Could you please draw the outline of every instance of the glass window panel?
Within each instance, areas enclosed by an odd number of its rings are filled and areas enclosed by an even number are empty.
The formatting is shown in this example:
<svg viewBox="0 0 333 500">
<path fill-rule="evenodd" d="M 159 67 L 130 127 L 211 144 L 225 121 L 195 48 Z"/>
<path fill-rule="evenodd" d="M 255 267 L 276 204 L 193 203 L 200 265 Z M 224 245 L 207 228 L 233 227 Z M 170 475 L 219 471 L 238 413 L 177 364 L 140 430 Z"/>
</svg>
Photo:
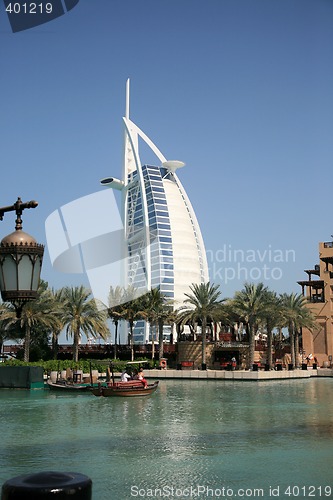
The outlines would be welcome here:
<svg viewBox="0 0 333 500">
<path fill-rule="evenodd" d="M 165 291 L 172 290 L 173 290 L 174 286 L 174 284 L 169 284 L 165 283 L 165 280 L 163 280 L 161 286 L 161 290 Z"/>
<path fill-rule="evenodd" d="M 174 283 L 174 278 L 169 277 L 165 277 L 164 279 L 163 277 L 163 283 Z"/>
<path fill-rule="evenodd" d="M 161 265 L 165 268 L 170 268 L 171 266 L 173 267 L 174 260 L 173 259 L 169 259 L 168 261 L 165 260 L 161 261 Z"/>
<path fill-rule="evenodd" d="M 164 274 L 167 278 L 169 275 L 169 277 L 174 275 L 173 271 L 169 270 L 164 270 L 163 272 L 163 276 Z"/>
<path fill-rule="evenodd" d="M 161 242 L 160 244 L 161 250 L 169 250 L 171 253 L 172 256 L 172 245 L 168 243 L 165 243 Z"/>
<path fill-rule="evenodd" d="M 161 236 L 170 237 L 171 242 L 172 240 L 171 235 L 171 231 L 169 230 L 160 230 L 160 227 L 158 233 Z"/>
<path fill-rule="evenodd" d="M 156 202 L 160 202 L 160 200 L 166 200 L 165 192 L 156 191 L 156 193 L 154 190 L 154 200 L 155 198 Z"/>
<path fill-rule="evenodd" d="M 173 256 L 173 254 L 172 249 L 163 248 L 163 245 L 165 244 L 161 244 L 161 254 L 166 257 L 172 258 Z"/>
</svg>

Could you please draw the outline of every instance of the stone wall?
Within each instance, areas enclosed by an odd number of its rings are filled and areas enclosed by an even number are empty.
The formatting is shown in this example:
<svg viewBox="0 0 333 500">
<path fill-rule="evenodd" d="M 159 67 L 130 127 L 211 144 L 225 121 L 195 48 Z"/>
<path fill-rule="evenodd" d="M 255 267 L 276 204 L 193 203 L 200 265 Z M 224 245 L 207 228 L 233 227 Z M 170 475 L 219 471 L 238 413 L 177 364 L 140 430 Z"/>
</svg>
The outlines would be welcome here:
<svg viewBox="0 0 333 500">
<path fill-rule="evenodd" d="M 177 346 L 178 350 L 177 355 L 177 364 L 180 364 L 185 361 L 193 361 L 195 370 L 201 368 L 202 360 L 202 342 L 178 342 Z M 208 342 L 206 345 L 206 360 L 207 368 L 212 369 L 214 364 L 213 360 L 214 356 L 214 344 Z"/>
</svg>

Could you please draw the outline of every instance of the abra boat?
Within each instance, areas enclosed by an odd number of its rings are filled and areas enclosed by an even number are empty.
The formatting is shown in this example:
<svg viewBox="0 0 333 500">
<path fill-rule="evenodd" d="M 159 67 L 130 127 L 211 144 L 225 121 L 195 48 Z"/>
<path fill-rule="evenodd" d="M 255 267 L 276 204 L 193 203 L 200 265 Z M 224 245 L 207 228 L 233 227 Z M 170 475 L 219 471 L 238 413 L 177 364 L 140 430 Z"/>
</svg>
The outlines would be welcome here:
<svg viewBox="0 0 333 500">
<path fill-rule="evenodd" d="M 106 386 L 100 385 L 96 388 L 92 388 L 91 391 L 95 396 L 110 397 L 128 397 L 143 396 L 147 396 L 155 392 L 158 386 L 159 380 L 153 383 L 146 386 L 139 380 L 132 380 L 134 381 L 122 382 L 115 382 L 111 383 Z"/>
<path fill-rule="evenodd" d="M 90 384 L 87 384 L 73 383 L 66 381 L 62 381 L 52 382 L 48 379 L 47 384 L 50 390 L 53 390 L 67 392 L 73 392 L 75 393 L 80 392 L 84 392 L 89 393 L 92 387 L 94 387 Z"/>
</svg>

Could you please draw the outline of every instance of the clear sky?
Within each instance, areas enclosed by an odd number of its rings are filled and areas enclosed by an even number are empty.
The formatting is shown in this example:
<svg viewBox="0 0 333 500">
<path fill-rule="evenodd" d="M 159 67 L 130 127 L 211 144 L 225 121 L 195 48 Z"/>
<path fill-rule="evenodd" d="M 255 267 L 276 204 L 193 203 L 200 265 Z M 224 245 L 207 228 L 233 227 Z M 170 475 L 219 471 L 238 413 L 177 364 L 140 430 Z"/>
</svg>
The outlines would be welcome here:
<svg viewBox="0 0 333 500">
<path fill-rule="evenodd" d="M 1 206 L 13 204 L 19 195 L 23 201 L 37 199 L 40 207 L 23 213 L 24 229 L 45 244 L 44 221 L 52 212 L 68 202 L 100 190 L 99 179 L 110 175 L 121 176 L 126 78 L 131 78 L 131 119 L 152 139 L 167 158 L 182 160 L 187 165 L 178 173 L 197 214 L 207 249 L 212 282 L 221 284 L 222 296 L 229 297 L 248 280 L 258 279 L 277 292 L 302 291 L 296 281 L 307 277 L 303 272 L 318 262 L 318 242 L 332 240 L 333 87 L 333 2 L 329 0 L 81 0 L 73 10 L 49 23 L 13 34 L 3 5 L 0 1 L 0 80 L 1 84 L 0 123 Z M 46 251 L 42 276 L 53 287 L 86 283 L 83 276 L 64 275 L 53 270 Z M 0 227 L 3 237 L 14 228 L 14 216 L 7 214 Z M 152 160 L 142 154 L 143 163 Z"/>
</svg>

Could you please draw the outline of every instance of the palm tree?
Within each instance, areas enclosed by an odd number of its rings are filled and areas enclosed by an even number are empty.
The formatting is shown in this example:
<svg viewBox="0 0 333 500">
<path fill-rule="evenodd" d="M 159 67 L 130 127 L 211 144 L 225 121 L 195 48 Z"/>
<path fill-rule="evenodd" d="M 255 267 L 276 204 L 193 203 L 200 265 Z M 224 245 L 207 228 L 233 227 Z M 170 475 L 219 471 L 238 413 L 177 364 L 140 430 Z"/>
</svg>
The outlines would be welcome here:
<svg viewBox="0 0 333 500">
<path fill-rule="evenodd" d="M 91 291 L 82 286 L 66 287 L 62 290 L 63 308 L 62 319 L 66 327 L 66 337 L 73 336 L 73 361 L 78 362 L 78 354 L 79 342 L 82 334 L 96 338 L 100 337 L 106 339 L 109 333 L 106 321 L 107 316 L 105 310 L 100 310 L 95 300 L 91 295 Z"/>
<path fill-rule="evenodd" d="M 16 336 L 13 330 L 10 326 L 16 318 L 16 313 L 13 306 L 8 303 L 1 303 L 0 306 L 0 355 L 3 350 L 3 345 L 6 340 L 13 339 L 17 340 L 17 334 Z"/>
<path fill-rule="evenodd" d="M 197 321 L 201 321 L 202 343 L 202 369 L 206 369 L 206 337 L 207 323 L 217 318 L 220 312 L 222 300 L 219 299 L 221 293 L 219 290 L 219 285 L 214 285 L 209 282 L 205 283 L 195 284 L 190 285 L 190 293 L 184 295 L 187 297 L 184 302 L 184 306 L 179 309 L 180 313 L 180 318 L 183 323 Z"/>
<path fill-rule="evenodd" d="M 280 296 L 284 326 L 286 326 L 288 330 L 290 340 L 291 356 L 291 360 L 293 367 L 299 367 L 299 335 L 302 327 L 306 327 L 310 329 L 315 326 L 315 321 L 313 315 L 307 306 L 307 299 L 301 294 L 293 293 L 289 294 L 285 293 Z"/>
<path fill-rule="evenodd" d="M 54 290 L 53 287 L 50 291 L 51 296 L 51 300 L 53 300 L 54 312 L 58 319 L 58 325 L 52 329 L 51 339 L 52 345 L 53 358 L 57 360 L 58 352 L 58 340 L 61 332 L 65 326 L 63 316 L 64 300 L 63 293 L 64 289 Z"/>
<path fill-rule="evenodd" d="M 18 328 L 24 332 L 24 361 L 29 363 L 31 337 L 34 330 L 41 328 L 49 332 L 54 329 L 58 330 L 59 326 L 59 318 L 56 313 L 53 299 L 50 291 L 47 287 L 47 282 L 41 281 L 39 286 L 37 299 L 25 303 L 22 309 L 20 318 L 17 318 L 14 311 L 9 311 L 9 316 L 7 316 L 8 327 L 12 331 Z"/>
<path fill-rule="evenodd" d="M 263 321 L 266 329 L 267 337 L 267 346 L 266 363 L 271 370 L 273 363 L 273 358 L 272 354 L 273 348 L 273 332 L 275 328 L 280 326 L 282 320 L 281 307 L 280 300 L 275 292 L 268 290 L 265 295 L 265 307 L 263 313 Z"/>
<path fill-rule="evenodd" d="M 159 359 L 163 358 L 163 337 L 164 323 L 167 319 L 170 312 L 171 303 L 167 299 L 165 295 L 161 292 L 160 288 L 152 288 L 143 298 L 143 313 L 149 323 L 151 328 L 152 344 L 152 360 L 155 356 L 155 336 L 154 329 L 159 331 L 158 340 L 159 338 Z"/>
<path fill-rule="evenodd" d="M 164 325 L 170 325 L 171 331 L 171 335 L 173 335 L 173 330 L 172 332 L 173 325 L 176 320 L 176 313 L 173 309 L 172 303 L 166 299 L 164 304 L 159 313 L 158 321 L 159 341 L 159 361 L 161 361 L 164 356 Z"/>
<path fill-rule="evenodd" d="M 125 291 L 123 287 L 117 286 L 114 289 L 111 285 L 108 300 L 108 304 L 107 313 L 109 317 L 115 325 L 115 332 L 114 355 L 114 359 L 116 359 L 117 355 L 118 332 L 118 328 L 119 322 L 122 318 L 123 305 L 125 298 Z"/>
<path fill-rule="evenodd" d="M 122 304 L 121 313 L 121 317 L 128 322 L 130 328 L 129 339 L 128 338 L 131 351 L 131 361 L 134 361 L 134 339 L 133 334 L 134 324 L 136 320 L 144 318 L 144 313 L 143 311 L 144 307 L 142 302 L 141 297 L 138 297 L 138 291 L 134 286 L 130 286 L 125 290 L 124 297 L 125 302 Z"/>
<path fill-rule="evenodd" d="M 249 338 L 249 367 L 252 367 L 254 361 L 255 343 L 255 334 L 259 323 L 263 318 L 265 310 L 267 306 L 267 296 L 268 288 L 261 283 L 256 284 L 250 283 L 245 283 L 243 289 L 235 293 L 234 297 L 230 302 L 231 307 L 238 315 L 241 321 L 245 322 Z"/>
</svg>

